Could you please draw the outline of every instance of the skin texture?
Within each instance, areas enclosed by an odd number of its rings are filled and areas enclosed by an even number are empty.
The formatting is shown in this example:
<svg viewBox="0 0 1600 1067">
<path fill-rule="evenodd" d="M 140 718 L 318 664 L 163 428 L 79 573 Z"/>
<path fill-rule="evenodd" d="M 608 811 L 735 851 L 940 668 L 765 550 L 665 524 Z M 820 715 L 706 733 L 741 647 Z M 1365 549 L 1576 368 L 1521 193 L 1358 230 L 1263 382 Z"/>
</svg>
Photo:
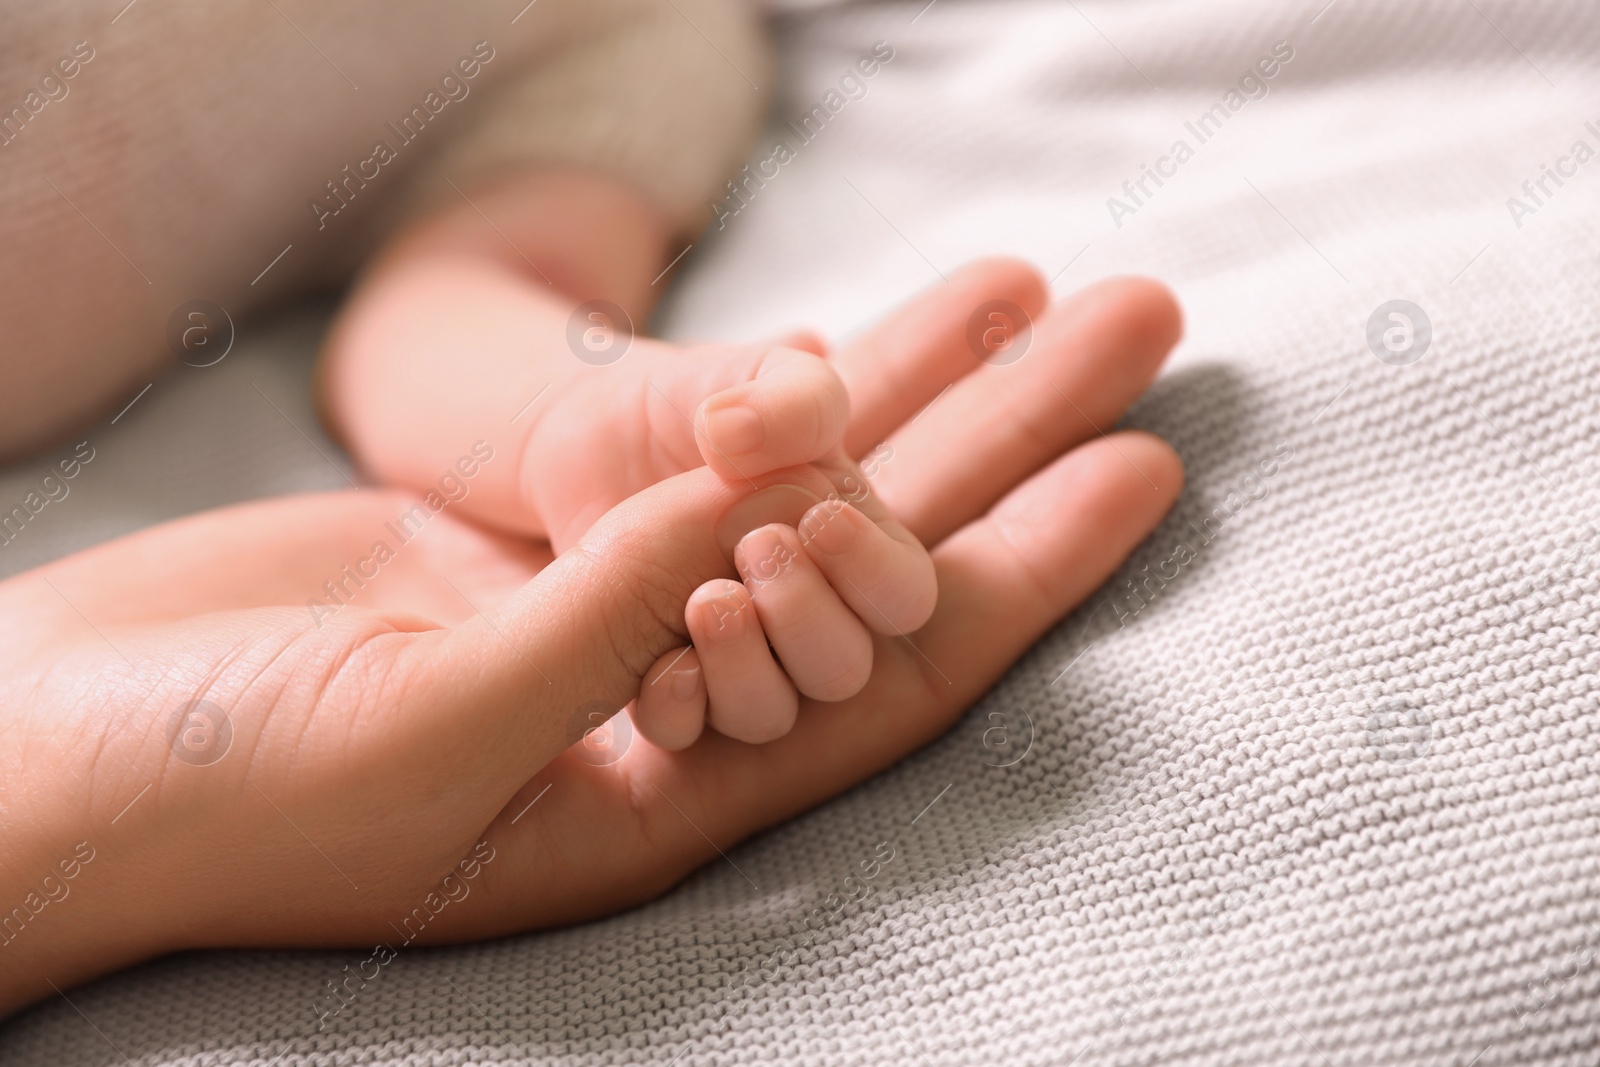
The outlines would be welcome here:
<svg viewBox="0 0 1600 1067">
<path fill-rule="evenodd" d="M 610 507 L 643 488 L 705 461 L 734 480 L 815 459 L 838 447 L 850 406 L 843 381 L 821 356 L 821 341 L 805 335 L 755 344 L 680 346 L 637 334 L 666 278 L 651 286 L 664 261 L 680 249 L 650 205 L 623 187 L 589 175 L 556 172 L 523 177 L 472 195 L 472 204 L 454 203 L 395 239 L 364 275 L 328 337 L 319 380 L 319 405 L 329 426 L 367 471 L 385 483 L 426 491 L 473 440 L 485 440 L 507 460 L 477 479 L 464 511 L 488 525 L 549 540 L 562 551 Z M 570 344 L 568 328 L 594 325 L 576 309 L 594 299 L 618 304 L 636 331 L 623 349 L 584 361 Z M 708 418 L 743 402 L 765 417 L 765 441 L 752 452 L 707 435 Z"/>
<path fill-rule="evenodd" d="M 792 730 L 763 745 L 736 740 L 680 714 L 661 725 L 670 743 L 573 744 L 601 718 L 627 703 L 687 639 L 686 609 L 706 583 L 739 581 L 731 553 L 744 533 L 770 526 L 746 506 L 764 490 L 823 500 L 841 487 L 840 467 L 827 460 L 736 480 L 697 464 L 692 426 L 681 459 L 611 485 L 612 502 L 578 501 L 551 545 L 465 506 L 443 511 L 363 589 L 358 602 L 318 621 L 303 605 L 415 500 L 399 490 L 363 490 L 263 501 L 160 526 L 0 583 L 0 619 L 15 638 L 0 653 L 0 804 L 7 844 L 0 860 L 0 900 L 20 902 L 79 840 L 96 847 L 67 901 L 44 909 L 4 951 L 0 1012 L 99 974 L 177 948 L 226 945 L 401 946 L 423 907 L 417 942 L 442 943 L 578 921 L 650 899 L 739 840 L 833 796 L 941 734 L 1044 631 L 1099 585 L 1172 504 L 1182 484 L 1179 460 L 1160 440 L 1111 426 L 1151 379 L 1181 328 L 1171 296 L 1150 281 L 1110 280 L 1047 310 L 1043 281 L 1027 266 L 1002 259 L 968 267 L 826 359 L 850 397 L 844 456 L 878 456 L 862 508 L 876 508 L 929 550 L 938 597 L 926 624 L 904 636 L 873 630 L 871 669 L 860 692 L 832 703 L 797 697 Z M 434 480 L 463 452 L 458 429 L 430 430 L 458 401 L 439 391 L 435 410 L 410 406 L 414 431 L 387 462 L 351 423 L 342 424 L 358 454 L 404 485 L 408 469 Z M 1036 320 L 1027 357 L 1002 367 L 979 362 L 964 345 L 967 317 L 986 299 L 1011 299 Z M 232 737 L 221 757 L 202 766 L 176 755 L 172 739 L 185 704 L 200 697 L 226 710 Z M 476 483 L 467 501 L 496 514 L 544 499 L 512 477 L 493 496 Z M 495 391 L 506 426 L 527 395 Z M 330 369 L 327 403 L 338 409 L 337 369 Z M 455 884 L 471 894 L 434 910 Z M 805 508 L 784 523 L 805 535 Z"/>
<path fill-rule="evenodd" d="M 462 511 L 500 528 L 548 540 L 562 552 L 605 510 L 661 479 L 704 464 L 729 481 L 745 484 L 775 469 L 823 461 L 841 489 L 866 483 L 841 448 L 850 408 L 845 386 L 814 339 L 798 338 L 798 345 L 682 346 L 632 336 L 627 322 L 645 315 L 655 286 L 643 282 L 650 252 L 669 245 L 649 206 L 623 188 L 558 172 L 522 177 L 460 202 L 398 237 L 364 278 L 328 341 L 323 374 L 325 413 L 357 457 L 383 481 L 425 489 L 473 442 L 484 441 L 509 459 L 478 475 Z M 711 585 L 690 602 L 690 632 L 708 651 L 699 661 L 707 692 L 701 716 L 734 738 L 754 743 L 780 737 L 792 723 L 800 693 L 788 670 L 801 669 L 808 685 L 837 647 L 824 618 L 855 633 L 856 670 L 821 681 L 810 695 L 839 700 L 857 693 L 871 670 L 867 629 L 890 633 L 916 629 L 930 616 L 937 590 L 927 550 L 882 506 L 865 499 L 832 522 L 834 553 L 806 545 L 817 581 L 774 585 L 747 616 L 728 598 L 755 595 L 758 576 L 744 573 L 748 594 Z M 583 345 L 599 323 L 623 346 L 596 354 Z M 866 514 L 870 520 L 847 549 L 838 539 Z M 647 735 L 657 700 L 640 707 Z M 751 551 L 751 566 L 769 566 L 768 553 Z"/>
</svg>

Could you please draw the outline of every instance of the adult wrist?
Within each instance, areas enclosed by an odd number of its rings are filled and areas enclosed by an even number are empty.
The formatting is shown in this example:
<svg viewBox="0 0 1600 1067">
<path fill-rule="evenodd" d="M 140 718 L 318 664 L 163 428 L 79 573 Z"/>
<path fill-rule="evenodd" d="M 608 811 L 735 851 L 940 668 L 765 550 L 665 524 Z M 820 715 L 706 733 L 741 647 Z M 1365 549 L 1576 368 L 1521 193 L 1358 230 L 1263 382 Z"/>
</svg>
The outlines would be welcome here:
<svg viewBox="0 0 1600 1067">
<path fill-rule="evenodd" d="M 163 890 L 145 864 L 150 850 L 128 818 L 117 818 L 96 827 L 90 819 L 45 819 L 25 825 L 0 825 L 5 848 L 0 864 L 0 1019 L 39 1000 L 60 995 L 88 980 L 179 947 L 173 913 L 174 895 Z M 155 891 L 131 892 L 139 884 Z M 134 802 L 151 803 L 148 795 Z"/>
</svg>

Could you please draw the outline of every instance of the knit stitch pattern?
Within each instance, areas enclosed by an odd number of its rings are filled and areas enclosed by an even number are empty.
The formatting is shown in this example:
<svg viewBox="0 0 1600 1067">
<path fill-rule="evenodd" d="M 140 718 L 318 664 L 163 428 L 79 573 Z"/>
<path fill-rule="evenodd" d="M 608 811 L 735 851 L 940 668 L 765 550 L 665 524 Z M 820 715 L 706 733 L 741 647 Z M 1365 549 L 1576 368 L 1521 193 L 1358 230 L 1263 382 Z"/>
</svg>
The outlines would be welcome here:
<svg viewBox="0 0 1600 1067">
<path fill-rule="evenodd" d="M 448 949 L 405 949 L 323 1026 L 328 986 L 366 953 L 228 952 L 167 958 L 36 1007 L 0 1030 L 0 1061 L 22 1067 L 130 1062 L 140 1067 L 384 1065 L 1059 1064 L 1594 1064 L 1600 1039 L 1600 489 L 1593 461 L 1600 419 L 1596 163 L 1530 201 L 1520 188 L 1600 123 L 1600 16 L 1551 0 L 1454 2 L 1000 3 L 916 3 L 796 10 L 781 19 L 784 72 L 772 137 L 879 39 L 897 50 L 880 75 L 699 251 L 664 317 L 670 333 L 742 335 L 791 323 L 801 307 L 842 333 L 971 256 L 1006 248 L 1035 258 L 1063 293 L 1099 275 L 1133 270 L 1170 280 L 1189 312 L 1188 337 L 1170 368 L 1126 422 L 1167 436 L 1184 459 L 1189 483 L 1173 512 L 1104 588 L 1042 641 L 943 739 L 832 803 L 736 849 L 654 904 L 583 927 Z M 1380 359 L 1366 337 L 1369 316 L 1389 299 L 1413 300 L 1433 323 L 1430 347 L 1408 365 Z M 1281 40 L 1295 55 L 1203 144 L 1185 130 Z M 1106 202 L 1183 137 L 1195 153 L 1120 220 Z"/>
</svg>

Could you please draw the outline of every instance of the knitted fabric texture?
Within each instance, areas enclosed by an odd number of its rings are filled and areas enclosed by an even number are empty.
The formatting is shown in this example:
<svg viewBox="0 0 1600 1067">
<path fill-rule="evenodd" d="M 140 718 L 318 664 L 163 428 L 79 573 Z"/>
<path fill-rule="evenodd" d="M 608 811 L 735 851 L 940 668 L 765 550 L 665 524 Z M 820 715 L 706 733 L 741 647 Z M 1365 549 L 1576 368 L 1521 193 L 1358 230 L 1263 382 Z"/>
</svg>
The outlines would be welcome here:
<svg viewBox="0 0 1600 1067">
<path fill-rule="evenodd" d="M 745 336 L 811 316 L 844 333 L 971 256 L 1006 249 L 1034 258 L 1063 293 L 1099 275 L 1134 270 L 1170 280 L 1189 313 L 1188 336 L 1169 370 L 1126 422 L 1166 435 L 1185 460 L 1189 482 L 1175 510 L 1104 589 L 1048 636 L 947 737 L 829 805 L 735 849 L 658 903 L 580 928 L 400 955 L 339 1000 L 329 993 L 368 953 L 225 952 L 162 960 L 35 1007 L 0 1030 L 6 1065 L 156 1065 L 733 1064 L 1594 1064 L 1600 1039 L 1600 487 L 1596 476 L 1600 165 L 1574 162 L 1575 141 L 1600 150 L 1596 12 L 1542 0 L 1074 4 L 919 2 L 797 11 L 781 20 L 784 84 L 762 156 L 878 40 L 895 58 L 696 252 L 663 320 L 673 334 Z M 1432 323 L 1427 349 L 1384 311 L 1404 298 Z M 1266 78 L 1257 64 L 1281 41 L 1294 53 Z"/>
</svg>

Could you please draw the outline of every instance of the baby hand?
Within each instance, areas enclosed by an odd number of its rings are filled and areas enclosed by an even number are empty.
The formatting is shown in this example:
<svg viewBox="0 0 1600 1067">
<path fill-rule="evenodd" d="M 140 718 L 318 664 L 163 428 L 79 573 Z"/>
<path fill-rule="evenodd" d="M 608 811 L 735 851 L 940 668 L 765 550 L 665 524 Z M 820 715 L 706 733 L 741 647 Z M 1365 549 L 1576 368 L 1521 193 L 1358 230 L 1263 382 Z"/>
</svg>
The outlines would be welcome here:
<svg viewBox="0 0 1600 1067">
<path fill-rule="evenodd" d="M 923 546 L 872 493 L 862 470 L 839 449 L 845 420 L 830 413 L 832 371 L 819 375 L 817 360 L 799 373 L 776 372 L 706 399 L 695 422 L 706 465 L 733 479 L 762 476 L 774 463 L 803 461 L 806 440 L 828 451 L 813 464 L 811 489 L 777 485 L 752 494 L 725 518 L 719 533 L 742 580 L 718 579 L 701 584 L 687 602 L 684 619 L 693 645 L 663 654 L 647 673 L 632 713 L 638 731 L 659 747 L 677 751 L 695 742 L 706 722 L 728 737 L 752 743 L 771 741 L 790 732 L 802 696 L 833 703 L 857 695 L 872 674 L 874 635 L 902 636 L 929 621 L 938 594 L 932 560 Z"/>
</svg>

